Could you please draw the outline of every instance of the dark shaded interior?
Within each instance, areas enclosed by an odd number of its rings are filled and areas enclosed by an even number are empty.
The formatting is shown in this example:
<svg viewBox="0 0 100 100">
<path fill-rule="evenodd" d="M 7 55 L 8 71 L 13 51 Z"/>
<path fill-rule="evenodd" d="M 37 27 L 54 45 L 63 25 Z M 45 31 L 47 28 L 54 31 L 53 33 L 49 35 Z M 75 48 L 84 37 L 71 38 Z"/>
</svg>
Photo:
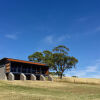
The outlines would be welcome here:
<svg viewBox="0 0 100 100">
<path fill-rule="evenodd" d="M 20 74 L 14 74 L 15 78 L 15 80 L 20 80 Z"/>
<path fill-rule="evenodd" d="M 22 63 L 15 62 L 11 62 L 11 72 L 14 73 L 19 73 L 30 74 L 39 75 L 43 74 L 41 75 L 46 75 L 47 72 L 49 68 L 47 67 L 49 66 L 43 66 L 30 64 Z M 28 77 L 29 77 L 29 76 L 28 75 Z"/>
<path fill-rule="evenodd" d="M 6 73 L 7 81 L 8 79 L 8 73 Z"/>
<path fill-rule="evenodd" d="M 26 80 L 31 80 L 31 75 L 26 75 Z"/>
<path fill-rule="evenodd" d="M 40 80 L 40 75 L 36 75 L 36 80 Z"/>
</svg>

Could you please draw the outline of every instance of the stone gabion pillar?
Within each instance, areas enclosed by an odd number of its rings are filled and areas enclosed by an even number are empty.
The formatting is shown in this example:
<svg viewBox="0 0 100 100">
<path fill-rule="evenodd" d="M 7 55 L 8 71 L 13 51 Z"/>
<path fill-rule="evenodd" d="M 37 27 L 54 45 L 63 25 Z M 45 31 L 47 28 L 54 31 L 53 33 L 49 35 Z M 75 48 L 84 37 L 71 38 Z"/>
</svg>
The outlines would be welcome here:
<svg viewBox="0 0 100 100">
<path fill-rule="evenodd" d="M 48 76 L 48 81 L 53 81 L 53 80 L 52 76 Z"/>
<path fill-rule="evenodd" d="M 3 80 L 7 80 L 7 77 L 5 73 L 5 79 Z"/>
<path fill-rule="evenodd" d="M 10 72 L 8 75 L 8 80 L 14 80 L 14 78 L 15 78 L 13 73 Z"/>
<path fill-rule="evenodd" d="M 36 80 L 36 76 L 33 74 L 31 74 L 31 80 L 35 80 L 34 81 Z"/>
<path fill-rule="evenodd" d="M 40 75 L 40 79 L 41 81 L 45 81 L 45 77 L 42 75 Z"/>
<path fill-rule="evenodd" d="M 26 80 L 26 78 L 25 74 L 21 73 L 20 76 L 20 80 Z"/>
</svg>

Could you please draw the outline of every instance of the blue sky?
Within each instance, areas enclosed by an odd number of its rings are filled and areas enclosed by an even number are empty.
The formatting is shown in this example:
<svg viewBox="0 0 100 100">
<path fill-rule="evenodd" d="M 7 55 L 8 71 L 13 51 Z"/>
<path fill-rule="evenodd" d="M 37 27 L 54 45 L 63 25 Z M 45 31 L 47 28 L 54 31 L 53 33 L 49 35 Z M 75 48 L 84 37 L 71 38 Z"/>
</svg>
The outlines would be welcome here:
<svg viewBox="0 0 100 100">
<path fill-rule="evenodd" d="M 78 65 L 77 63 L 77 68 L 72 70 L 72 71 L 67 72 L 66 70 L 66 75 L 69 76 L 76 75 L 80 77 L 87 77 L 100 78 L 100 0 L 0 0 L 0 58 L 7 57 L 25 60 L 29 60 L 26 58 L 31 54 L 36 51 L 40 51 L 48 49 L 52 49 L 54 47 L 58 45 L 65 45 L 70 48 L 70 50 L 69 54 L 75 56 L 79 61 Z"/>
</svg>

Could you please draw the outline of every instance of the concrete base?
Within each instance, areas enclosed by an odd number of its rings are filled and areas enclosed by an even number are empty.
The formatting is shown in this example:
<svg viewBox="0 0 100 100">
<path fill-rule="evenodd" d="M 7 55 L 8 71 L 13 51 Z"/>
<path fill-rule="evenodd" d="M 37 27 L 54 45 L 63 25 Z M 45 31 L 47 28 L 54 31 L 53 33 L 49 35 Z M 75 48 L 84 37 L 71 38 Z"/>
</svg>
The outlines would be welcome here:
<svg viewBox="0 0 100 100">
<path fill-rule="evenodd" d="M 36 76 L 33 74 L 31 74 L 31 80 L 35 80 L 34 81 L 36 80 Z"/>
<path fill-rule="evenodd" d="M 7 77 L 5 73 L 5 79 L 3 80 L 7 80 Z"/>
<path fill-rule="evenodd" d="M 26 76 L 22 73 L 20 75 L 20 80 L 26 80 Z"/>
<path fill-rule="evenodd" d="M 5 66 L 0 65 L 0 80 L 6 80 L 5 67 Z"/>
<path fill-rule="evenodd" d="M 8 75 L 8 80 L 14 80 L 14 74 L 10 72 Z"/>
<path fill-rule="evenodd" d="M 42 75 L 40 75 L 40 79 L 41 81 L 45 81 L 45 77 Z"/>
<path fill-rule="evenodd" d="M 53 81 L 53 80 L 52 76 L 48 76 L 48 81 Z"/>
</svg>

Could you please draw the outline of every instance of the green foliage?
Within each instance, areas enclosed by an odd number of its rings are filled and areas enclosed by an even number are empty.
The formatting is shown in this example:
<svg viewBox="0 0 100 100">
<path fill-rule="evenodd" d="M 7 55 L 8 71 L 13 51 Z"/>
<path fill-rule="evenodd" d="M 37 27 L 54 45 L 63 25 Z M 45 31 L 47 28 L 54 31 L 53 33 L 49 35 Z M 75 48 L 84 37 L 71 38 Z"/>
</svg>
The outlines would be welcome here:
<svg viewBox="0 0 100 100">
<path fill-rule="evenodd" d="M 69 47 L 68 49 L 67 47 L 63 45 L 60 45 L 56 47 L 53 49 L 53 52 L 64 53 L 64 54 L 68 54 L 67 50 L 68 51 L 69 51 Z"/>
<path fill-rule="evenodd" d="M 29 61 L 39 62 L 43 62 L 43 56 L 42 52 L 36 52 L 32 54 L 33 55 L 28 56 Z"/>
<path fill-rule="evenodd" d="M 55 72 L 49 72 L 49 74 L 54 76 L 58 74 Z"/>
<path fill-rule="evenodd" d="M 71 77 L 78 78 L 78 76 L 77 76 L 73 76 Z"/>
<path fill-rule="evenodd" d="M 46 65 L 50 66 L 50 68 L 54 70 L 58 76 L 60 76 L 61 79 L 64 74 L 65 70 L 69 70 L 73 68 L 74 66 L 75 68 L 75 66 L 78 61 L 75 57 L 71 56 L 68 55 L 69 48 L 65 47 L 67 46 L 60 45 L 56 47 L 51 51 L 47 50 L 46 50 L 42 52 L 36 52 L 31 55 L 28 57 L 30 61 L 38 62 L 48 64 Z"/>
</svg>

